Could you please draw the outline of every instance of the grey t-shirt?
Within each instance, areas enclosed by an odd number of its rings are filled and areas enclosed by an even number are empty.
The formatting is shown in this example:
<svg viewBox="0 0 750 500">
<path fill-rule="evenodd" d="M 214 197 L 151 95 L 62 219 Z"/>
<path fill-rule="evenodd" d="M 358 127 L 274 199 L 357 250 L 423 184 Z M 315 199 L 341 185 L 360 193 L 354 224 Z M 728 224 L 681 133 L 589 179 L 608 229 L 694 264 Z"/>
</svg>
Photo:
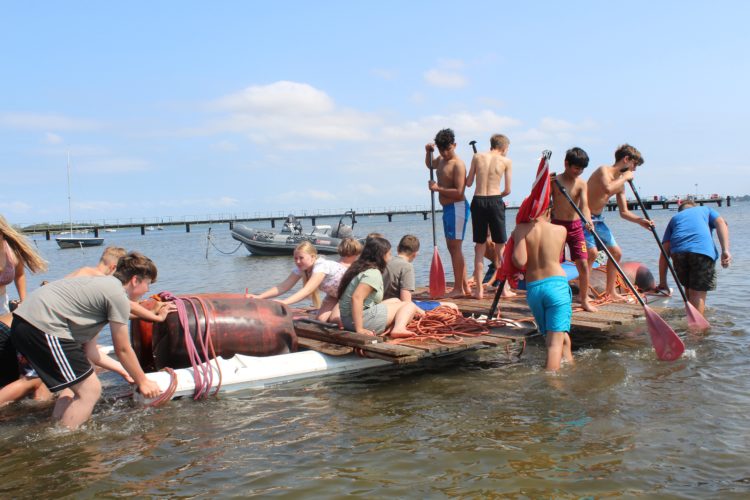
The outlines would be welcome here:
<svg viewBox="0 0 750 500">
<path fill-rule="evenodd" d="M 415 277 L 413 265 L 405 259 L 399 256 L 395 256 L 387 263 L 386 270 L 383 276 L 384 286 L 384 299 L 393 298 L 400 298 L 400 291 L 403 289 L 414 292 L 415 288 Z"/>
<path fill-rule="evenodd" d="M 120 281 L 112 276 L 84 276 L 58 280 L 41 287 L 33 292 L 20 304 L 15 313 L 35 327 L 44 332 L 57 337 L 76 341 L 82 343 L 89 341 L 110 321 L 127 324 L 130 312 L 130 301 Z"/>
</svg>

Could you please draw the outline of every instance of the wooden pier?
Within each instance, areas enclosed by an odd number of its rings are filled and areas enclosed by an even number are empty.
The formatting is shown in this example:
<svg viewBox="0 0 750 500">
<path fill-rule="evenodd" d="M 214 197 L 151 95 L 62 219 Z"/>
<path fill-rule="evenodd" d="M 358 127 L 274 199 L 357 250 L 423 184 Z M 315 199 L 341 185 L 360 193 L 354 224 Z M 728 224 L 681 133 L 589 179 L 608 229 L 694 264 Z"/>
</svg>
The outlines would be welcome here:
<svg viewBox="0 0 750 500">
<path fill-rule="evenodd" d="M 215 217 L 208 216 L 204 218 L 182 218 L 178 220 L 171 218 L 150 218 L 137 221 L 130 219 L 126 221 L 79 222 L 74 224 L 74 229 L 92 232 L 97 238 L 101 232 L 111 229 L 139 228 L 142 236 L 151 229 L 177 226 L 183 226 L 186 232 L 190 232 L 192 226 L 201 225 L 226 224 L 231 230 L 236 223 L 270 223 L 270 228 L 275 228 L 277 222 L 282 223 L 288 216 L 283 214 L 258 216 L 222 214 Z M 431 211 L 429 207 L 407 207 L 388 209 L 366 209 L 354 212 L 355 216 L 384 217 L 391 223 L 396 216 L 421 215 L 427 221 Z M 60 231 L 67 231 L 70 226 L 63 223 L 55 224 L 38 224 L 22 227 L 21 231 L 27 233 L 44 233 L 47 240 Z M 642 199 L 648 210 L 656 208 L 665 209 L 678 206 L 681 202 L 689 198 L 675 198 L 654 197 Z M 318 219 L 339 219 L 345 216 L 346 212 L 335 212 L 317 211 L 313 213 L 305 212 L 293 215 L 299 220 L 309 220 L 314 227 Z M 715 195 L 708 198 L 690 198 L 701 206 L 708 204 L 717 204 L 720 208 L 726 200 L 727 206 L 731 206 L 731 196 L 721 197 Z M 635 210 L 639 208 L 635 200 L 628 200 L 629 210 Z M 611 202 L 606 205 L 608 211 L 618 210 L 616 203 Z M 507 211 L 517 210 L 518 206 L 506 206 Z M 439 206 L 435 212 L 442 212 Z"/>
</svg>

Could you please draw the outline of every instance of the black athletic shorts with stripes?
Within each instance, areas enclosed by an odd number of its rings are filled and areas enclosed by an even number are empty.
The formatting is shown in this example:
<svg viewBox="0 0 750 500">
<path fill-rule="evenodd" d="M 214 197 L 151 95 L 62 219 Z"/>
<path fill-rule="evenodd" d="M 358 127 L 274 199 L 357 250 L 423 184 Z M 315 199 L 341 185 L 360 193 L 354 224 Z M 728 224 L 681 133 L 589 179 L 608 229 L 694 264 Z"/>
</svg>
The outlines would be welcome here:
<svg viewBox="0 0 750 500">
<path fill-rule="evenodd" d="M 11 330 L 12 341 L 17 351 L 25 356 L 50 391 L 57 392 L 68 387 L 78 384 L 94 372 L 92 365 L 84 353 L 82 345 L 76 341 L 57 337 L 46 333 L 38 329 L 19 316 L 14 315 Z"/>
</svg>

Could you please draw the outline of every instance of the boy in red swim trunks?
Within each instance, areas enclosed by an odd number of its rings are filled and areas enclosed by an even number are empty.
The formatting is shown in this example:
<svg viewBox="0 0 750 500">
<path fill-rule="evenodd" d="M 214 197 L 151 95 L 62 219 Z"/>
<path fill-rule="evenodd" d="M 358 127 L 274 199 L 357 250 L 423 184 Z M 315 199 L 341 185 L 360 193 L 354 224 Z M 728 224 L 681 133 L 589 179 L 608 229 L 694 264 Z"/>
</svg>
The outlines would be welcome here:
<svg viewBox="0 0 750 500">
<path fill-rule="evenodd" d="M 588 295 L 589 279 L 589 272 L 587 246 L 583 230 L 583 224 L 576 212 L 554 182 L 552 186 L 553 207 L 552 214 L 552 223 L 565 227 L 567 231 L 566 242 L 568 246 L 571 258 L 575 262 L 579 275 L 579 300 L 584 310 L 593 312 L 598 310 L 591 303 Z M 589 162 L 589 158 L 586 152 L 577 146 L 566 152 L 564 164 L 565 169 L 563 173 L 556 176 L 556 180 L 566 189 L 571 198 L 577 205 L 586 218 L 590 220 L 591 216 L 587 199 L 587 183 L 580 177 Z"/>
</svg>

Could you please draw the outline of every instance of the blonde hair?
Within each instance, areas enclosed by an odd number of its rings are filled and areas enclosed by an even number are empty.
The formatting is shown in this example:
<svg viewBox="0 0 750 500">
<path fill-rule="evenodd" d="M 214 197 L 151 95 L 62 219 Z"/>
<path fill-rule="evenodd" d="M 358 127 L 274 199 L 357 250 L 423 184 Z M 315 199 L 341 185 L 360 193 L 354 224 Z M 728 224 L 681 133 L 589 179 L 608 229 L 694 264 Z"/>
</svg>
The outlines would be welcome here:
<svg viewBox="0 0 750 500">
<path fill-rule="evenodd" d="M 35 273 L 47 271 L 47 263 L 29 243 L 28 239 L 24 235 L 8 224 L 5 218 L 0 215 L 0 236 L 9 246 L 15 255 L 15 259 L 20 259 L 28 269 Z"/>
<path fill-rule="evenodd" d="M 116 266 L 120 258 L 121 258 L 127 254 L 125 249 L 121 247 L 110 246 L 106 247 L 100 258 L 100 262 L 106 265 L 112 265 Z"/>
<path fill-rule="evenodd" d="M 500 134 L 495 134 L 490 138 L 491 149 L 504 150 L 509 146 L 510 142 L 507 136 Z"/>
<path fill-rule="evenodd" d="M 313 257 L 316 261 L 318 257 L 318 252 L 314 245 L 308 241 L 304 241 L 296 246 L 294 252 L 303 252 Z M 320 295 L 317 289 L 311 294 L 311 299 L 314 307 L 319 308 L 322 302 L 321 303 Z M 312 274 L 312 268 L 301 272 L 303 283 L 303 287 L 308 281 Z"/>
<path fill-rule="evenodd" d="M 348 238 L 343 238 L 337 247 L 337 251 L 340 257 L 349 257 L 359 255 L 362 251 L 363 246 L 359 241 L 353 238 L 347 237 Z"/>
</svg>

